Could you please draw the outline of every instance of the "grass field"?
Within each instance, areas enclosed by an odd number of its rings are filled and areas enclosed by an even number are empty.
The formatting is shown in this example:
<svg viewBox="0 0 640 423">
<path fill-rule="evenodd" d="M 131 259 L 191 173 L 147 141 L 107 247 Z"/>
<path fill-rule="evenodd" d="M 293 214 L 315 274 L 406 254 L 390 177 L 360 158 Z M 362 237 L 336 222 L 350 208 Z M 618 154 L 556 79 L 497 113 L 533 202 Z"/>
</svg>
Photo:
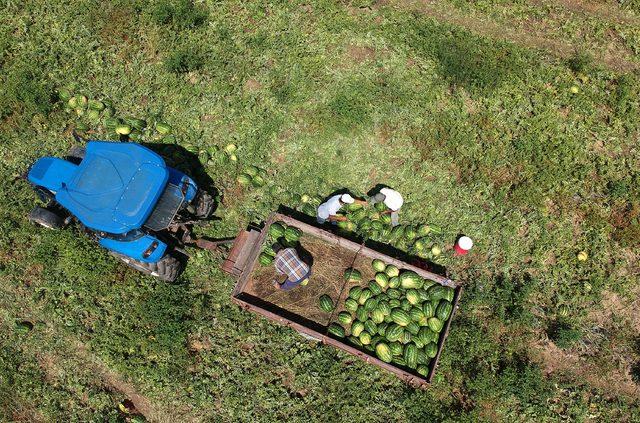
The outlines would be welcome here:
<svg viewBox="0 0 640 423">
<path fill-rule="evenodd" d="M 637 1 L 446 1 L 437 3 L 392 1 L 247 2 L 162 0 L 68 1 L 4 1 L 0 17 L 0 266 L 0 421 L 136 421 L 284 421 L 414 422 L 445 421 L 640 421 L 640 322 L 638 293 L 640 218 L 640 6 Z M 56 94 L 62 89 L 112 101 L 118 115 L 161 119 L 172 125 L 177 143 L 200 154 L 203 163 L 181 162 L 176 165 L 188 173 L 206 172 L 222 195 L 218 218 L 201 231 L 210 236 L 233 236 L 249 223 L 259 223 L 279 205 L 296 206 L 296 194 L 326 195 L 343 187 L 361 195 L 380 182 L 394 187 L 406 196 L 401 221 L 438 224 L 446 232 L 438 242 L 447 249 L 437 261 L 466 288 L 431 389 L 413 390 L 392 375 L 237 308 L 229 299 L 234 281 L 219 270 L 223 256 L 195 250 L 180 283 L 171 286 L 126 269 L 76 230 L 53 232 L 36 228 L 25 219 L 37 198 L 19 176 L 42 155 L 63 155 L 73 144 L 71 129 L 87 123 L 87 137 L 108 137 L 102 126 L 65 111 Z M 237 174 L 250 163 L 268 170 L 267 187 L 247 189 L 236 184 Z M 477 245 L 468 257 L 452 257 L 451 245 L 460 232 L 471 236 Z M 231 143 L 238 145 L 238 163 L 208 159 L 204 153 Z M 559 316 L 559 305 L 569 306 L 568 317 Z M 589 253 L 586 262 L 576 260 L 578 251 Z M 34 326 L 26 332 L 20 324 L 26 320 Z"/>
</svg>

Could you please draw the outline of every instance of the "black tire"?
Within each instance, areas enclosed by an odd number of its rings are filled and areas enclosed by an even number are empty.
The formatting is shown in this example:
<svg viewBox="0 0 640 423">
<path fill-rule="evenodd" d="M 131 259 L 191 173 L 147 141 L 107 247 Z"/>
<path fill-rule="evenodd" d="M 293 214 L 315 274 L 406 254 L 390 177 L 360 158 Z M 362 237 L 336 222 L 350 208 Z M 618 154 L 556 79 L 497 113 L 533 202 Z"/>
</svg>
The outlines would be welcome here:
<svg viewBox="0 0 640 423">
<path fill-rule="evenodd" d="M 174 282 L 182 272 L 183 268 L 182 263 L 174 257 L 170 255 L 165 255 L 160 261 L 153 263 L 148 263 L 136 260 L 126 256 L 116 253 L 112 254 L 128 266 L 143 273 L 168 282 Z"/>
<path fill-rule="evenodd" d="M 205 191 L 199 189 L 193 202 L 195 210 L 194 214 L 197 218 L 202 219 L 206 219 L 210 217 L 213 213 L 215 209 L 215 201 L 211 195 Z"/>
<path fill-rule="evenodd" d="M 64 219 L 60 216 L 53 212 L 47 209 L 37 206 L 29 213 L 28 219 L 34 223 L 49 229 L 61 229 L 64 225 Z"/>
<path fill-rule="evenodd" d="M 78 164 L 83 160 L 86 154 L 86 148 L 81 146 L 75 146 L 70 149 L 67 154 L 66 159 L 67 160 L 77 165 Z"/>
</svg>

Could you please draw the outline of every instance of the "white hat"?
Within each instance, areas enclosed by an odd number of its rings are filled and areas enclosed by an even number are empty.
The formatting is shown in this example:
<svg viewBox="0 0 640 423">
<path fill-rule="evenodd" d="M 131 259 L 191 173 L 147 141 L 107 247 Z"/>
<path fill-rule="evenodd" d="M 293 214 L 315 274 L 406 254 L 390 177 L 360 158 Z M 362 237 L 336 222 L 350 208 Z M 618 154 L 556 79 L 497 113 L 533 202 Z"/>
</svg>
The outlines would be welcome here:
<svg viewBox="0 0 640 423">
<path fill-rule="evenodd" d="M 348 204 L 350 204 L 354 203 L 355 200 L 354 199 L 351 195 L 347 194 L 342 194 L 342 196 L 340 198 L 341 202 Z"/>
<path fill-rule="evenodd" d="M 464 250 L 469 250 L 473 247 L 473 242 L 471 238 L 467 236 L 462 236 L 458 241 L 458 246 Z"/>
<path fill-rule="evenodd" d="M 393 211 L 397 211 L 402 207 L 403 203 L 403 199 L 400 193 L 396 191 L 389 188 L 383 188 L 379 191 L 385 196 L 384 203 L 387 207 Z"/>
</svg>

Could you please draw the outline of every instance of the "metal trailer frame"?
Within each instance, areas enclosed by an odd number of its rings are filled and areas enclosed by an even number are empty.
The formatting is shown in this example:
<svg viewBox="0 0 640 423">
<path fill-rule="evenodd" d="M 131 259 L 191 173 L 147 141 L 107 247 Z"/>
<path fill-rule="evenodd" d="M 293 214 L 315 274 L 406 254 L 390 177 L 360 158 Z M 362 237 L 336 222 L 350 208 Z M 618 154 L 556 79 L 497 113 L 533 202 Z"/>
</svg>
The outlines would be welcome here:
<svg viewBox="0 0 640 423">
<path fill-rule="evenodd" d="M 292 328 L 307 338 L 312 338 L 324 344 L 330 345 L 356 356 L 366 362 L 387 370 L 414 387 L 427 388 L 432 380 L 455 314 L 463 288 L 447 278 L 414 266 L 342 237 L 325 230 L 280 213 L 272 213 L 262 230 L 258 231 L 253 229 L 241 232 L 234 242 L 230 253 L 223 265 L 223 270 L 238 279 L 232 294 L 232 300 L 242 308 L 263 316 L 270 320 Z M 267 236 L 269 226 L 277 220 L 300 229 L 305 233 L 318 237 L 328 242 L 372 259 L 378 258 L 389 264 L 393 264 L 402 269 L 412 270 L 421 276 L 447 286 L 454 287 L 453 310 L 440 335 L 436 355 L 429 364 L 429 372 L 426 378 L 390 363 L 386 363 L 374 356 L 360 350 L 327 333 L 326 327 L 248 294 L 243 291 L 255 267 L 263 244 Z"/>
</svg>

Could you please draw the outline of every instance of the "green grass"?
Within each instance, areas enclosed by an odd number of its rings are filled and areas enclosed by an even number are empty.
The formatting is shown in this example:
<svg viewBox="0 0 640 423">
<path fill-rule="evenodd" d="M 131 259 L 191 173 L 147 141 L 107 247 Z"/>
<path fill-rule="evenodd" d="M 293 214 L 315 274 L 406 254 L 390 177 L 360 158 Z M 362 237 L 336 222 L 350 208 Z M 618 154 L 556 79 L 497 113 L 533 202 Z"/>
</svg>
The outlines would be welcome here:
<svg viewBox="0 0 640 423">
<path fill-rule="evenodd" d="M 132 382 L 152 402 L 179 415 L 205 421 L 422 421 L 535 420 L 638 419 L 633 399 L 613 394 L 566 373 L 546 375 L 531 352 L 531 344 L 546 340 L 559 303 L 570 305 L 570 327 L 586 336 L 594 326 L 590 311 L 599 309 L 603 289 L 633 300 L 634 260 L 639 228 L 637 135 L 640 130 L 640 81 L 637 74 L 620 75 L 585 60 L 563 61 L 512 44 L 485 39 L 459 28 L 401 9 L 360 4 L 277 2 L 273 4 L 181 1 L 47 2 L 33 0 L 6 6 L 0 18 L 0 150 L 0 189 L 4 200 L 0 208 L 0 417 L 18 420 L 20 409 L 44 420 L 123 421 L 117 407 L 124 395 L 104 388 L 68 352 L 70 340 L 80 340 L 111 368 Z M 396 188 L 406 196 L 401 221 L 438 224 L 446 233 L 435 241 L 449 247 L 460 232 L 470 235 L 477 243 L 471 256 L 456 259 L 447 250 L 438 260 L 466 289 L 431 390 L 414 390 L 389 374 L 330 348 L 310 343 L 291 331 L 237 308 L 229 301 L 234 281 L 220 271 L 221 255 L 195 251 L 179 285 L 167 285 L 125 269 L 78 231 L 46 232 L 30 225 L 25 218 L 36 201 L 29 185 L 15 179 L 40 155 L 63 155 L 73 143 L 67 128 L 85 120 L 65 112 L 55 93 L 63 87 L 92 98 L 111 99 L 118 114 L 166 121 L 173 126 L 176 141 L 202 157 L 199 165 L 172 157 L 184 171 L 203 168 L 224 196 L 219 218 L 201 231 L 212 236 L 232 236 L 250 222 L 259 222 L 280 205 L 295 206 L 295 194 L 325 195 L 345 187 L 361 195 L 380 182 Z M 586 353 L 570 341 L 565 346 L 608 375 L 623 354 L 638 363 L 639 351 L 601 348 L 594 343 Z M 267 187 L 241 190 L 234 179 L 249 163 L 268 170 Z M 629 346 L 638 334 L 622 320 L 605 327 L 606 340 Z M 238 145 L 238 166 L 217 156 L 208 161 L 203 153 L 230 143 Z M 43 354 L 59 358 L 60 377 L 47 377 Z M 43 322 L 26 335 L 15 333 L 15 319 Z M 95 138 L 108 135 L 102 127 L 91 123 Z M 590 260 L 578 263 L 575 253 L 588 250 Z"/>
</svg>

